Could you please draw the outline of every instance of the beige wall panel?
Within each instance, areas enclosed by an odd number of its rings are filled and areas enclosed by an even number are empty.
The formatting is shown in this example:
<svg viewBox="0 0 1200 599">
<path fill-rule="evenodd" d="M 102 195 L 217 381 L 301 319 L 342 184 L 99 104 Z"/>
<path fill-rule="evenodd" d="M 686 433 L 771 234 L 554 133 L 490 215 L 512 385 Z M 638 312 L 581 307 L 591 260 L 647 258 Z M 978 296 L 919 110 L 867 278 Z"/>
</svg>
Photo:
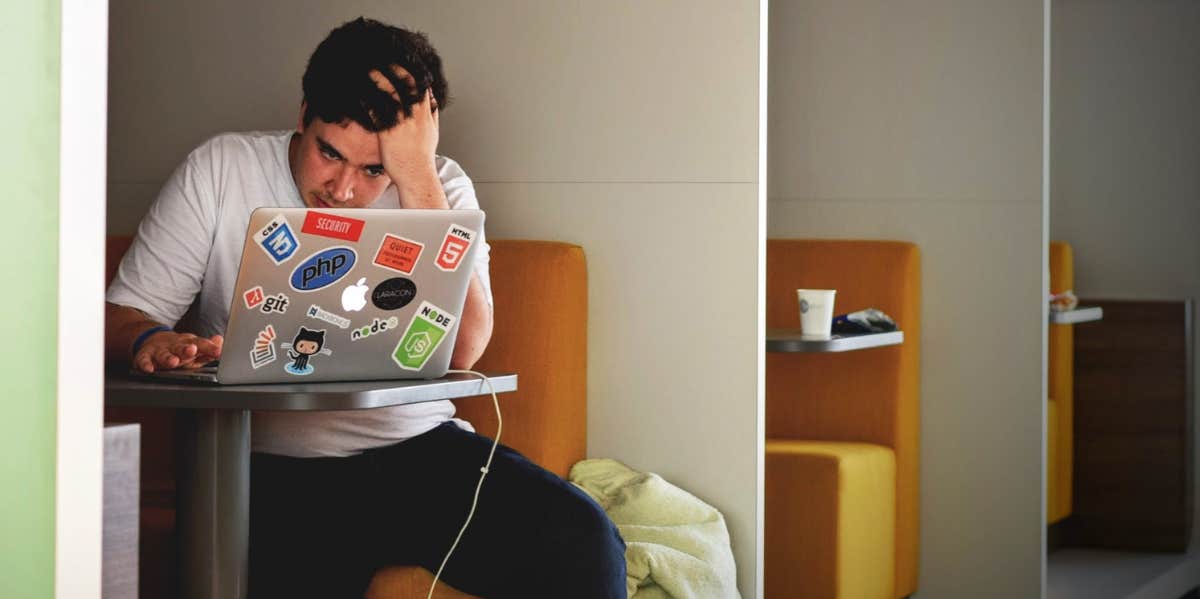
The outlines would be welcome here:
<svg viewBox="0 0 1200 599">
<path fill-rule="evenodd" d="M 1007 2 L 924 0 L 917 2 L 804 0 L 772 2 L 769 42 L 771 55 L 769 164 L 771 198 L 961 199 L 998 201 L 1033 201 L 1041 199 L 1041 162 L 1042 0 Z"/>
<path fill-rule="evenodd" d="M 755 396 L 757 276 L 755 270 L 756 184 L 481 184 L 478 191 L 489 213 L 488 230 L 493 237 L 555 239 L 581 244 L 587 253 L 589 277 L 589 456 L 617 458 L 637 469 L 655 472 L 722 510 L 729 523 L 743 596 L 752 597 L 755 552 L 757 401 Z"/>
</svg>

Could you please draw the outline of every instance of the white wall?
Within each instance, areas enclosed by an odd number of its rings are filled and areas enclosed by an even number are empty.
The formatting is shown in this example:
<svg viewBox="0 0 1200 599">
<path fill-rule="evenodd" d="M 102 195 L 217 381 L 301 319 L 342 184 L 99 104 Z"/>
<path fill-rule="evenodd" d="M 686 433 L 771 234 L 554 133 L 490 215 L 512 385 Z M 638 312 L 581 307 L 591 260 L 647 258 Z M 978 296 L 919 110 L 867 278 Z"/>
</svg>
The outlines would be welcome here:
<svg viewBox="0 0 1200 599">
<path fill-rule="evenodd" d="M 1139 2 L 1135 0 L 1054 0 L 1053 39 L 1053 79 L 1051 237 L 1071 242 L 1075 250 L 1076 293 L 1085 296 L 1111 298 L 1200 298 L 1200 28 L 1200 3 L 1190 0 Z M 1200 373 L 1200 352 L 1195 352 L 1196 370 Z M 1194 539 L 1200 526 L 1193 526 Z"/>
<path fill-rule="evenodd" d="M 782 0 L 771 4 L 769 130 L 769 237 L 900 239 L 916 242 L 922 250 L 921 567 L 917 597 L 1040 597 L 1042 581 L 1043 313 L 1043 114 L 1044 6 L 1042 1 L 998 2 L 932 0 L 898 3 L 884 1 Z"/>
<path fill-rule="evenodd" d="M 428 32 L 444 58 L 454 103 L 442 117 L 442 152 L 459 160 L 475 180 L 494 237 L 559 239 L 583 244 L 589 260 L 589 454 L 618 458 L 639 469 L 657 472 L 720 508 L 729 521 L 743 596 L 754 597 L 760 534 L 755 526 L 760 504 L 759 342 L 759 1 L 557 2 L 553 0 L 305 3 L 270 0 L 246 6 L 232 0 L 210 3 L 113 1 L 110 115 L 110 232 L 131 231 L 164 178 L 191 147 L 217 131 L 292 127 L 300 98 L 300 76 L 312 47 L 334 26 L 361 13 Z"/>
</svg>

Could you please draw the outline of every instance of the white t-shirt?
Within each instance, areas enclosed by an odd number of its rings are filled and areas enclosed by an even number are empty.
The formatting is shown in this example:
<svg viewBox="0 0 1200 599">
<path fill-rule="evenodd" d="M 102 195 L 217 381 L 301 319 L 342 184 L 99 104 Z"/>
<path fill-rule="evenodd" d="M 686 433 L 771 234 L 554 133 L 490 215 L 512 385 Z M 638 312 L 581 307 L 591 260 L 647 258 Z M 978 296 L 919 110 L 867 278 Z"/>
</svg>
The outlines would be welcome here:
<svg viewBox="0 0 1200 599">
<path fill-rule="evenodd" d="M 288 152 L 292 131 L 221 134 L 195 149 L 165 183 L 157 199 L 139 225 L 138 232 L 107 292 L 107 302 L 137 308 L 158 322 L 203 336 L 225 333 L 245 235 L 252 210 L 261 207 L 305 207 L 289 169 Z M 366 410 L 311 412 L 255 412 L 252 421 L 252 451 L 299 457 L 340 457 L 401 441 L 423 433 L 450 419 L 470 431 L 470 424 L 453 418 L 455 407 L 449 400 Z M 435 162 L 451 209 L 479 209 L 472 182 L 455 161 L 439 156 Z M 482 243 L 476 253 L 474 267 L 490 304 L 489 247 L 481 234 Z M 400 208 L 396 187 L 390 186 L 370 208 Z"/>
</svg>

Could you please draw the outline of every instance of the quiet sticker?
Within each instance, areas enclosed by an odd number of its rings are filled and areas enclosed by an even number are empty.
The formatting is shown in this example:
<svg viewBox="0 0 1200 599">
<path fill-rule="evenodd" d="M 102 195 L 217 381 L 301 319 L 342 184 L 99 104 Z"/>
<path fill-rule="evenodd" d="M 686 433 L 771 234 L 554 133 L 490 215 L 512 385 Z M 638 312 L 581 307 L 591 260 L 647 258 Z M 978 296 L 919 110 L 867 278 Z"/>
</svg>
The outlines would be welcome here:
<svg viewBox="0 0 1200 599">
<path fill-rule="evenodd" d="M 417 371 L 421 369 L 440 344 L 448 331 L 455 322 L 455 317 L 443 311 L 427 301 L 423 301 L 415 313 L 400 341 L 395 348 L 392 355 L 394 361 L 403 369 Z"/>
<path fill-rule="evenodd" d="M 339 216 L 313 211 L 308 211 L 300 232 L 354 242 L 358 241 L 365 225 L 365 221 L 357 219 Z"/>
<path fill-rule="evenodd" d="M 412 274 L 424 246 L 418 242 L 389 234 L 385 234 L 373 261 L 375 265 L 406 274 Z"/>
<path fill-rule="evenodd" d="M 477 234 L 473 231 L 452 223 L 448 230 L 435 262 L 439 269 L 450 272 L 456 271 L 474 239 Z"/>
<path fill-rule="evenodd" d="M 256 243 L 272 260 L 277 265 L 290 259 L 300 247 L 287 221 L 282 215 L 278 215 L 265 226 L 254 233 L 253 237 Z"/>
<path fill-rule="evenodd" d="M 252 368 L 257 369 L 275 361 L 277 357 L 275 347 L 273 342 L 276 336 L 273 326 L 268 324 L 263 330 L 259 332 L 252 349 L 249 351 Z"/>
</svg>

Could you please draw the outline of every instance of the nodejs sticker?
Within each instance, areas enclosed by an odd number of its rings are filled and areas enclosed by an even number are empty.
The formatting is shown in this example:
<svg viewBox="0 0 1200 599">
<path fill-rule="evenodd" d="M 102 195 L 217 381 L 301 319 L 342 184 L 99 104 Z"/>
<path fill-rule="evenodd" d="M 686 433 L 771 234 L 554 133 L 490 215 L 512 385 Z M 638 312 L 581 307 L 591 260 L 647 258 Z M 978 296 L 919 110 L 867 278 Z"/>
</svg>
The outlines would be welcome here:
<svg viewBox="0 0 1200 599">
<path fill-rule="evenodd" d="M 427 301 L 423 301 L 413 316 L 403 336 L 393 351 L 392 358 L 403 369 L 417 371 L 421 369 L 440 344 L 455 321 L 455 317 L 435 306 Z"/>
<path fill-rule="evenodd" d="M 293 289 L 302 292 L 311 292 L 333 284 L 350 272 L 356 262 L 356 253 L 353 248 L 346 246 L 337 246 L 314 253 L 297 266 L 293 271 L 290 278 L 290 283 Z"/>
<path fill-rule="evenodd" d="M 339 216 L 313 211 L 308 211 L 300 232 L 353 242 L 357 242 L 361 236 L 365 224 L 363 220 Z"/>
<path fill-rule="evenodd" d="M 278 358 L 273 341 L 277 337 L 273 326 L 268 324 L 263 330 L 259 332 L 252 348 L 249 353 L 251 362 L 253 369 L 257 369 L 273 362 Z"/>
<path fill-rule="evenodd" d="M 283 215 L 278 215 L 265 226 L 254 233 L 253 238 L 258 246 L 267 254 L 276 265 L 282 264 L 291 258 L 300 246 L 289 224 Z"/>
<path fill-rule="evenodd" d="M 418 242 L 389 234 L 385 234 L 380 246 L 373 260 L 374 264 L 388 269 L 411 275 L 418 261 L 424 245 Z"/>
<path fill-rule="evenodd" d="M 344 329 L 348 328 L 350 324 L 350 320 L 334 313 L 327 311 L 314 304 L 308 309 L 307 316 L 312 318 L 324 321 Z"/>
<path fill-rule="evenodd" d="M 291 342 L 280 345 L 288 350 L 287 354 L 291 362 L 285 366 L 285 371 L 291 374 L 302 376 L 311 374 L 314 370 L 313 365 L 308 362 L 314 356 L 319 354 L 332 355 L 332 350 L 324 347 L 326 330 L 308 329 L 302 325 Z"/>
<path fill-rule="evenodd" d="M 406 278 L 396 277 L 381 281 L 372 291 L 371 298 L 373 305 L 380 309 L 387 310 L 396 310 L 409 304 L 415 298 L 417 289 L 414 282 Z"/>
<path fill-rule="evenodd" d="M 374 317 L 372 325 L 365 325 L 360 328 L 356 328 L 351 331 L 351 340 L 354 341 L 391 330 L 395 330 L 399 323 L 398 318 L 394 316 L 384 320 Z"/>
<path fill-rule="evenodd" d="M 449 228 L 437 256 L 435 263 L 440 270 L 451 272 L 456 271 L 476 236 L 475 232 L 460 226 L 452 224 Z"/>
</svg>

